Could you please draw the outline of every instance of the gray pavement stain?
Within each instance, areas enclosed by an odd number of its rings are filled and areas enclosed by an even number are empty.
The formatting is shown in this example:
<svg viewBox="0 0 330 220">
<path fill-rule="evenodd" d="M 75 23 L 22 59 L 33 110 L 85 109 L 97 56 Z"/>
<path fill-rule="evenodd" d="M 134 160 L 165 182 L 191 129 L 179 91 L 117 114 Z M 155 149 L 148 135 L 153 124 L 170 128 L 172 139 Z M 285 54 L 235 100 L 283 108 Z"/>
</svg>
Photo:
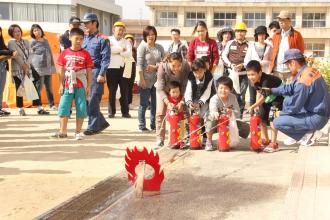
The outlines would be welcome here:
<svg viewBox="0 0 330 220">
<path fill-rule="evenodd" d="M 146 197 L 141 200 L 132 198 L 119 204 L 112 210 L 110 214 L 98 219 L 193 219 L 225 219 L 231 211 L 236 210 L 240 207 L 272 200 L 274 193 L 281 189 L 279 186 L 271 184 L 264 184 L 253 182 L 248 182 L 232 179 L 225 179 L 220 177 L 216 178 L 201 176 L 197 177 L 193 175 L 182 173 L 176 173 L 181 178 L 175 178 L 166 183 L 159 196 Z"/>
</svg>

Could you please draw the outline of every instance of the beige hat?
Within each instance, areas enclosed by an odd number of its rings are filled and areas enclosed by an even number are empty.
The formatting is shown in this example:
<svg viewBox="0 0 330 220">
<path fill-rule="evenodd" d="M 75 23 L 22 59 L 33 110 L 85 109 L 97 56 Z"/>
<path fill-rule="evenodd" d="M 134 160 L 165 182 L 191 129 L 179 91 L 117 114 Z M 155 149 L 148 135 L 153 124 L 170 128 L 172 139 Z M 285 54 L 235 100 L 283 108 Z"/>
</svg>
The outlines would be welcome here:
<svg viewBox="0 0 330 220">
<path fill-rule="evenodd" d="M 279 15 L 278 14 L 277 18 L 282 19 L 291 19 L 291 14 L 287 11 L 281 11 Z"/>
</svg>

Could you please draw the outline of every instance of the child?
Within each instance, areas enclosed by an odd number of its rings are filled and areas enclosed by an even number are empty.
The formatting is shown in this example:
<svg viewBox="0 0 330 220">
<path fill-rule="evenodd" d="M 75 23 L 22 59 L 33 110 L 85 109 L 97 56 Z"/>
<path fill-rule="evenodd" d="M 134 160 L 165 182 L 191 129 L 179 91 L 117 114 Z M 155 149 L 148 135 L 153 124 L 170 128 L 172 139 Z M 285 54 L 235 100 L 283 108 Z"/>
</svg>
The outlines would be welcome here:
<svg viewBox="0 0 330 220">
<path fill-rule="evenodd" d="M 169 95 L 167 98 L 169 102 L 167 105 L 168 110 L 167 111 L 167 119 L 169 122 L 170 115 L 173 114 L 177 114 L 179 119 L 180 129 L 181 133 L 179 134 L 180 138 L 183 138 L 184 132 L 185 131 L 184 124 L 184 111 L 183 104 L 184 102 L 183 97 L 181 94 L 181 85 L 179 82 L 175 81 L 171 81 L 169 84 Z M 182 143 L 182 141 L 176 145 L 170 145 L 169 147 L 173 149 L 178 148 L 179 148 Z"/>
<path fill-rule="evenodd" d="M 190 112 L 195 111 L 199 112 L 199 114 L 202 119 L 201 124 L 203 125 L 206 118 L 206 114 L 208 111 L 208 103 L 211 96 L 212 87 L 213 81 L 213 77 L 210 71 L 208 71 L 206 64 L 202 58 L 193 61 L 191 67 L 192 71 L 189 75 L 186 89 L 184 97 L 187 105 L 190 111 Z"/>
<path fill-rule="evenodd" d="M 256 60 L 252 60 L 246 66 L 248 78 L 253 86 L 257 91 L 256 103 L 250 106 L 248 110 L 250 112 L 257 108 L 259 108 L 260 117 L 262 118 L 261 129 L 263 139 L 262 140 L 262 144 L 267 148 L 264 148 L 264 152 L 268 152 L 270 153 L 274 152 L 278 150 L 278 143 L 276 142 L 277 136 L 277 131 L 274 127 L 272 121 L 271 123 L 269 119 L 269 115 L 272 105 L 279 110 L 281 110 L 283 101 L 283 97 L 281 96 L 274 97 L 272 101 L 270 97 L 266 97 L 266 94 L 260 92 L 260 88 L 264 87 L 271 88 L 275 88 L 281 85 L 281 79 L 275 76 L 266 74 L 262 72 L 260 63 Z M 267 128 L 267 124 L 270 123 L 271 129 L 271 140 L 269 140 Z"/>
<path fill-rule="evenodd" d="M 61 97 L 58 110 L 58 114 L 60 118 L 60 131 L 53 136 L 57 138 L 67 138 L 67 124 L 73 100 L 75 98 L 76 114 L 76 125 L 75 140 L 81 140 L 80 133 L 84 119 L 87 115 L 86 96 L 90 96 L 90 89 L 92 78 L 92 71 L 93 63 L 90 54 L 85 50 L 81 48 L 84 37 L 84 32 L 78 28 L 73 28 L 70 32 L 70 39 L 72 43 L 71 47 L 64 50 L 59 57 L 57 63 L 60 67 L 60 90 Z"/>
<path fill-rule="evenodd" d="M 209 114 L 207 118 L 206 125 L 207 139 L 205 147 L 205 151 L 210 151 L 214 150 L 212 143 L 212 137 L 214 132 L 216 132 L 217 128 L 218 119 L 220 115 L 220 111 L 224 111 L 229 117 L 233 113 L 237 119 L 240 117 L 240 109 L 235 95 L 231 93 L 233 89 L 233 82 L 229 77 L 223 76 L 217 80 L 217 93 L 210 99 L 209 110 Z"/>
<path fill-rule="evenodd" d="M 219 62 L 219 56 L 218 49 L 216 41 L 210 38 L 209 35 L 207 26 L 205 22 L 203 21 L 198 21 L 194 28 L 193 34 L 197 33 L 198 35 L 197 37 L 192 40 L 191 41 L 189 45 L 188 54 L 188 61 L 190 65 L 191 65 L 194 60 L 201 57 L 205 56 L 209 57 L 210 61 L 210 63 L 209 70 L 213 73 L 215 70 Z"/>
</svg>

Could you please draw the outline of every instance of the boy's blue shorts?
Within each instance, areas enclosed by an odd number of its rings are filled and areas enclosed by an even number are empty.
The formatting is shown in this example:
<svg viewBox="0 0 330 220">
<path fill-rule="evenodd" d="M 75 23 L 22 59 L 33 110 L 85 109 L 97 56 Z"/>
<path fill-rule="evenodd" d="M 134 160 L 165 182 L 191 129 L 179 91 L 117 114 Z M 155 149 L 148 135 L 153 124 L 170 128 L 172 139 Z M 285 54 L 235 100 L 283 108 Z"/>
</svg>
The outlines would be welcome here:
<svg viewBox="0 0 330 220">
<path fill-rule="evenodd" d="M 70 94 L 68 89 L 65 89 L 63 95 L 61 96 L 59 105 L 58 109 L 58 113 L 59 117 L 69 117 L 72 106 L 73 99 L 75 100 L 76 112 L 76 116 L 79 118 L 83 118 L 87 117 L 87 110 L 86 95 L 85 88 L 83 87 L 81 88 L 74 88 L 74 93 Z"/>
</svg>

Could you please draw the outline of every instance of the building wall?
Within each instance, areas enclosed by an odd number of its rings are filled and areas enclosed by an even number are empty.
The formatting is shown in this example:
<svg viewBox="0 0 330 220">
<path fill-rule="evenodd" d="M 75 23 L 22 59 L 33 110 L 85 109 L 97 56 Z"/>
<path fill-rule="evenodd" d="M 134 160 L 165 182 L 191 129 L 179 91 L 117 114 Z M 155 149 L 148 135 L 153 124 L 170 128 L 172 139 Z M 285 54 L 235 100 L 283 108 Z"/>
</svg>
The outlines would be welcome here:
<svg viewBox="0 0 330 220">
<path fill-rule="evenodd" d="M 98 14 L 100 25 L 100 29 L 104 34 L 111 35 L 111 27 L 114 22 L 119 19 L 122 13 L 122 10 L 120 6 L 115 5 L 114 0 L 109 1 L 105 0 L 92 1 L 88 0 L 57 0 L 53 1 L 49 0 L 45 0 L 41 1 L 37 0 L 0 0 L 0 12 L 1 26 L 6 27 L 13 23 L 17 23 L 25 29 L 29 29 L 33 23 L 38 23 L 46 31 L 61 33 L 68 29 L 68 21 L 71 16 L 77 16 L 81 18 L 88 12 L 92 12 Z"/>
<path fill-rule="evenodd" d="M 262 24 L 267 26 L 270 22 L 274 20 L 274 13 L 278 13 L 282 10 L 287 10 L 295 14 L 294 20 L 295 26 L 294 28 L 301 32 L 305 40 L 307 48 L 311 48 L 313 43 L 316 51 L 323 50 L 323 52 L 315 54 L 321 54 L 330 55 L 330 2 L 313 1 L 313 4 L 309 3 L 312 1 L 271 1 L 264 0 L 226 1 L 207 0 L 203 1 L 191 1 L 187 0 L 175 1 L 155 1 L 149 0 L 145 3 L 151 8 L 151 24 L 156 26 L 157 28 L 159 39 L 169 39 L 171 28 L 176 27 L 181 28 L 181 34 L 183 39 L 189 40 L 193 37 L 192 35 L 193 27 L 189 25 L 189 23 L 193 24 L 198 20 L 204 20 L 208 26 L 210 36 L 214 38 L 221 27 L 214 24 L 216 18 L 214 13 L 235 13 L 236 17 L 230 26 L 234 26 L 237 21 L 245 21 L 245 13 L 252 13 L 259 12 L 263 14 L 264 18 Z M 324 13 L 325 17 L 321 20 L 325 22 L 325 26 L 312 28 L 308 27 L 303 27 L 304 13 Z M 248 28 L 247 39 L 253 39 L 254 29 L 257 25 Z M 188 12 L 204 13 L 204 17 L 193 14 L 188 16 Z M 163 12 L 168 17 L 167 22 L 160 18 Z M 189 16 L 198 17 L 198 19 L 189 22 Z M 170 12 L 176 12 L 175 16 Z M 322 48 L 320 49 L 320 43 Z M 172 19 L 174 17 L 177 19 Z"/>
</svg>

